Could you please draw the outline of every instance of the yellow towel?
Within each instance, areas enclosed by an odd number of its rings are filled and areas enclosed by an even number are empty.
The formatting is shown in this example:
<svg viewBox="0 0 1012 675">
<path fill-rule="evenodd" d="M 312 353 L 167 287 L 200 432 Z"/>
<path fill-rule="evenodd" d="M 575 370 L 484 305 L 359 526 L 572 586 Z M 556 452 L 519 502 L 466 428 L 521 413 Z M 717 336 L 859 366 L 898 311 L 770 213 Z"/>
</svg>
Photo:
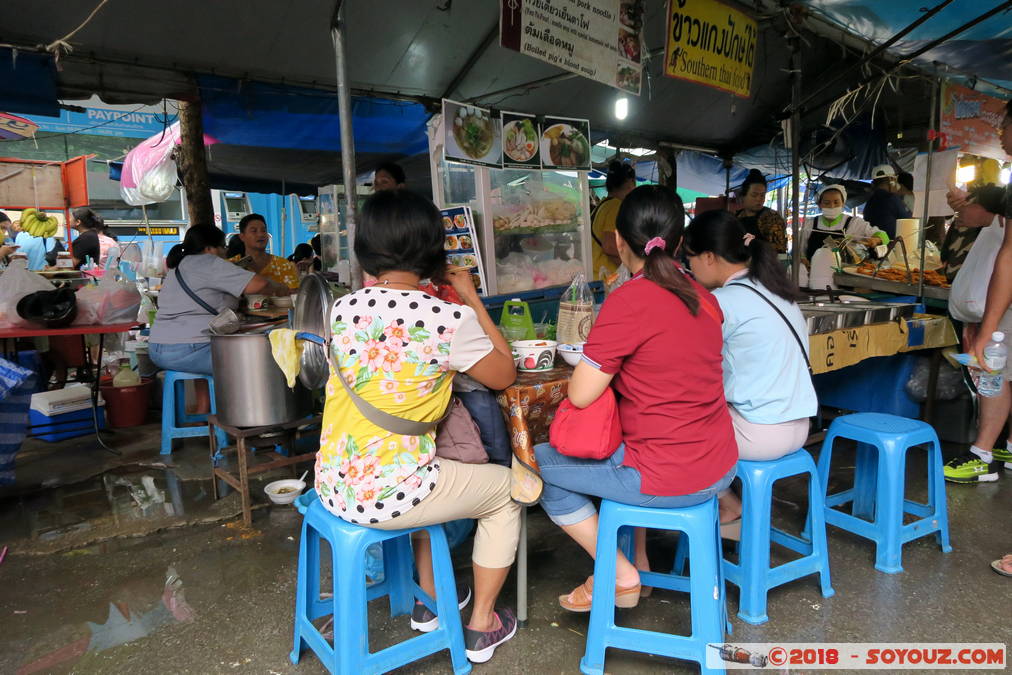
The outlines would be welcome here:
<svg viewBox="0 0 1012 675">
<path fill-rule="evenodd" d="M 295 336 L 297 332 L 293 329 L 277 328 L 270 332 L 269 336 L 273 358 L 286 377 L 287 383 L 290 388 L 294 388 L 296 380 L 300 370 L 301 350 L 301 345 L 297 343 Z"/>
</svg>

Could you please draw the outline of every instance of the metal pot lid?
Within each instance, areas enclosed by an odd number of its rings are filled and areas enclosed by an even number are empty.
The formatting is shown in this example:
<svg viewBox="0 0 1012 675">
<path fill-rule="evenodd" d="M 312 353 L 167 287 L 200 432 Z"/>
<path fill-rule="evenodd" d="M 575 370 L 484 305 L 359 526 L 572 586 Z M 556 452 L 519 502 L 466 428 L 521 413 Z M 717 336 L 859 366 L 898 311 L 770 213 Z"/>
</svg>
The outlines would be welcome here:
<svg viewBox="0 0 1012 675">
<path fill-rule="evenodd" d="M 318 336 L 328 345 L 330 340 L 329 316 L 334 297 L 329 285 L 322 274 L 313 272 L 302 280 L 295 303 L 293 326 L 296 332 L 303 332 Z M 329 375 L 329 368 L 326 351 L 327 347 L 304 339 L 301 357 L 299 378 L 303 385 L 311 390 L 321 388 L 325 385 Z"/>
</svg>

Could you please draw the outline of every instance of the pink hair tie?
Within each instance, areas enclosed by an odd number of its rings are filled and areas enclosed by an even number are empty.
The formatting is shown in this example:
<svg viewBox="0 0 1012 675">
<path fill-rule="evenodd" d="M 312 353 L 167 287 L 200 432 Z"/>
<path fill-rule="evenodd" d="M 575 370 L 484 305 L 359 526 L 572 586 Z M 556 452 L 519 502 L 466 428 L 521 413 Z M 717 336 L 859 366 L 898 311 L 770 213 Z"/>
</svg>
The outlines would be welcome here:
<svg viewBox="0 0 1012 675">
<path fill-rule="evenodd" d="M 755 235 L 750 233 L 746 233 L 743 238 L 744 247 L 748 247 L 755 239 Z"/>
<path fill-rule="evenodd" d="M 644 252 L 645 255 L 649 255 L 653 249 L 657 248 L 661 248 L 663 250 L 666 246 L 666 242 L 663 238 L 658 236 L 653 238 L 648 241 L 645 247 Z"/>
</svg>

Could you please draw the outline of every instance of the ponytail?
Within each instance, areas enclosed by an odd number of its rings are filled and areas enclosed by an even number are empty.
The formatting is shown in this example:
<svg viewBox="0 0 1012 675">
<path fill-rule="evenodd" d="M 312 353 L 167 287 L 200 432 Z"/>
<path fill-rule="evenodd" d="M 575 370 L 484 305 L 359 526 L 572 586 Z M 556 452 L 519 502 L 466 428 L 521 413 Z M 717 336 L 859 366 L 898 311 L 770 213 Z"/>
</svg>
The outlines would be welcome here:
<svg viewBox="0 0 1012 675">
<path fill-rule="evenodd" d="M 692 255 L 710 252 L 730 263 L 747 265 L 749 278 L 757 282 L 776 295 L 790 302 L 796 302 L 805 298 L 797 286 L 787 275 L 786 270 L 780 262 L 772 245 L 746 232 L 738 219 L 727 211 L 715 210 L 702 213 L 694 219 L 686 231 L 685 244 L 687 251 Z"/>
<path fill-rule="evenodd" d="M 82 207 L 74 210 L 72 213 L 75 219 L 78 220 L 85 229 L 91 229 L 102 230 L 104 227 L 104 219 L 97 213 L 91 209 L 86 207 Z"/>
<path fill-rule="evenodd" d="M 647 279 L 676 295 L 686 306 L 694 317 L 698 313 L 700 300 L 694 287 L 672 256 L 681 240 L 684 226 L 684 206 L 675 191 L 659 186 L 645 186 L 634 189 L 623 201 L 616 220 L 616 229 L 635 254 L 644 259 L 643 276 Z"/>
<path fill-rule="evenodd" d="M 177 268 L 184 258 L 193 255 L 203 254 L 207 248 L 224 247 L 224 232 L 216 227 L 205 224 L 197 224 L 189 227 L 184 238 L 183 242 L 172 247 L 166 257 L 166 268 L 171 269 Z"/>
<path fill-rule="evenodd" d="M 759 239 L 754 239 L 747 247 L 749 255 L 748 265 L 749 273 L 749 278 L 759 283 L 776 295 L 790 302 L 798 302 L 808 297 L 801 293 L 796 283 L 788 276 L 785 268 L 779 260 L 776 251 L 770 243 Z"/>
<path fill-rule="evenodd" d="M 644 263 L 643 274 L 645 278 L 676 295 L 686 306 L 693 317 L 698 314 L 700 301 L 695 289 L 686 276 L 682 269 L 666 250 L 658 248 L 647 254 Z"/>
</svg>

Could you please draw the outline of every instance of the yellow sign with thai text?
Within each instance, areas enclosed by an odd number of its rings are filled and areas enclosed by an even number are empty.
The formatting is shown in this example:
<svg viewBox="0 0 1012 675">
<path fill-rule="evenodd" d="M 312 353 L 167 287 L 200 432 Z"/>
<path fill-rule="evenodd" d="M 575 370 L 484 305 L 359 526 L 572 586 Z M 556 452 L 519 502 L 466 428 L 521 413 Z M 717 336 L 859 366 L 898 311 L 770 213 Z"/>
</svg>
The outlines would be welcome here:
<svg viewBox="0 0 1012 675">
<path fill-rule="evenodd" d="M 665 75 L 728 91 L 740 97 L 749 98 L 757 49 L 758 33 L 757 22 L 742 12 L 715 0 L 668 0 L 666 52 L 664 67 Z"/>
</svg>

